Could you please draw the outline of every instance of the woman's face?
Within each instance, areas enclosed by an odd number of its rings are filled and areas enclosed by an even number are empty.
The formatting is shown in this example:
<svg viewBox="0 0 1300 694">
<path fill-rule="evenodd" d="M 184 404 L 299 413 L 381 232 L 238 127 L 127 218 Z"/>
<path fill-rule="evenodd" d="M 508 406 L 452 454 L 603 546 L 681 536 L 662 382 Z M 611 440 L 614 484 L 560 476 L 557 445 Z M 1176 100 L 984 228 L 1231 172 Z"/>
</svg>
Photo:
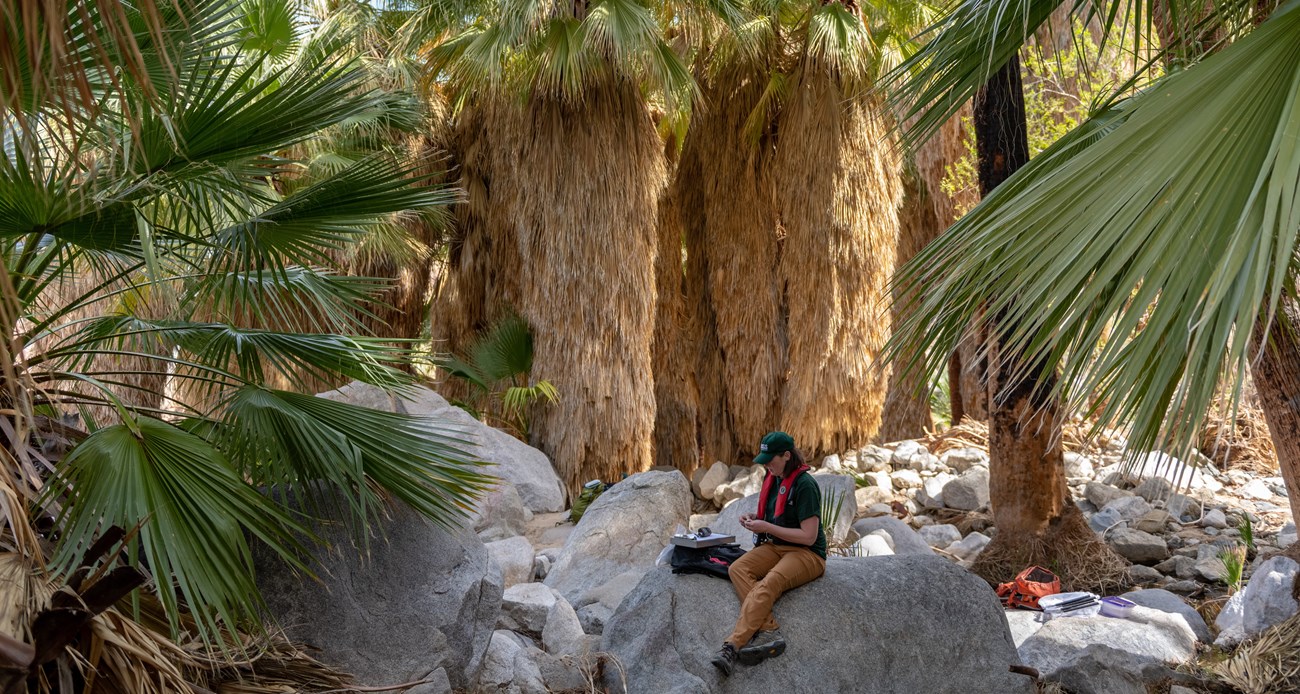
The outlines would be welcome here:
<svg viewBox="0 0 1300 694">
<path fill-rule="evenodd" d="M 769 473 L 779 476 L 783 475 L 788 462 L 792 456 L 791 452 L 786 452 L 777 454 L 772 457 L 765 466 Z"/>
</svg>

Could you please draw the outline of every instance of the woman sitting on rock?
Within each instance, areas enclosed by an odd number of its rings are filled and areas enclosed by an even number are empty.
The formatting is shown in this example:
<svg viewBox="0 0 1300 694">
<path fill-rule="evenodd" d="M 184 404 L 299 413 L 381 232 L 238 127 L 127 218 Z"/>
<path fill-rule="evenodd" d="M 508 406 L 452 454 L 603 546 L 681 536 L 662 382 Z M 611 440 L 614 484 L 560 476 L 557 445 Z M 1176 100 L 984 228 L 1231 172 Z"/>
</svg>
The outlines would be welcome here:
<svg viewBox="0 0 1300 694">
<path fill-rule="evenodd" d="M 784 653 L 786 644 L 772 615 L 773 603 L 785 592 L 820 577 L 824 573 L 826 560 L 826 539 L 820 522 L 821 493 L 791 435 L 781 432 L 771 432 L 763 438 L 754 463 L 765 465 L 767 471 L 759 496 L 758 514 L 743 514 L 740 519 L 741 526 L 756 534 L 754 549 L 746 553 L 730 567 L 729 574 L 741 602 L 740 614 L 733 631 L 711 662 L 725 675 L 730 675 L 737 660 L 748 666 Z"/>
</svg>

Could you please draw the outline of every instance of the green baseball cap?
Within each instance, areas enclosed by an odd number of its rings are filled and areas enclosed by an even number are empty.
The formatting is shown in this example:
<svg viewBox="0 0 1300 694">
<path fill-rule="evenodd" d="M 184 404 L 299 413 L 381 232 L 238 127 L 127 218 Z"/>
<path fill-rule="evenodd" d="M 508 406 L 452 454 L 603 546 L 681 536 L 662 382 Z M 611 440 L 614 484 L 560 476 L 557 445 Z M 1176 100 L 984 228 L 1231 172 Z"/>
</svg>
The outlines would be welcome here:
<svg viewBox="0 0 1300 694">
<path fill-rule="evenodd" d="M 757 464 L 766 464 L 777 454 L 795 450 L 795 444 L 793 438 L 785 432 L 775 431 L 764 436 L 760 444 L 760 452 L 752 461 Z"/>
</svg>

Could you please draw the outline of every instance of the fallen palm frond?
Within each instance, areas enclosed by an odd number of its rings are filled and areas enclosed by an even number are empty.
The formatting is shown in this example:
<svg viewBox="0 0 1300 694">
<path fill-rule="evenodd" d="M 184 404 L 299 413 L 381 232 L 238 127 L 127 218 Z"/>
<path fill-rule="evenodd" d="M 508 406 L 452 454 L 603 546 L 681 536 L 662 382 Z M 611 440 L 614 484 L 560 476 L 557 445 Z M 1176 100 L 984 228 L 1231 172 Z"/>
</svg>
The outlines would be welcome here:
<svg viewBox="0 0 1300 694">
<path fill-rule="evenodd" d="M 926 514 L 932 516 L 937 523 L 954 525 L 964 536 L 974 531 L 983 532 L 993 525 L 992 518 L 989 514 L 975 511 L 965 511 L 947 508 L 929 510 Z"/>
<path fill-rule="evenodd" d="M 1300 613 L 1265 631 L 1256 639 L 1240 647 L 1234 656 L 1217 667 L 1215 671 L 1222 680 L 1246 694 L 1291 694 L 1300 691 Z"/>
</svg>

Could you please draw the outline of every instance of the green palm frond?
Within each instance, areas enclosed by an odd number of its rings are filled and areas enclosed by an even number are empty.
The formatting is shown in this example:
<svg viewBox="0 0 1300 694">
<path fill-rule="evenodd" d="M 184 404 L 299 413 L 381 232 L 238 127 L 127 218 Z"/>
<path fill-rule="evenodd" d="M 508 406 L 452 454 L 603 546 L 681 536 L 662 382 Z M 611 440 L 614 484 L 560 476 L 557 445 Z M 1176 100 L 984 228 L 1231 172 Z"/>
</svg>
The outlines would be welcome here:
<svg viewBox="0 0 1300 694">
<path fill-rule="evenodd" d="M 374 318 L 375 314 L 366 308 L 391 283 L 387 280 L 336 275 L 333 271 L 288 265 L 281 271 L 243 271 L 206 275 L 199 278 L 180 297 L 180 311 L 189 315 L 199 311 L 209 312 L 222 322 L 235 322 L 237 318 L 247 317 L 260 326 L 295 326 L 307 332 L 363 333 L 364 317 Z"/>
<path fill-rule="evenodd" d="M 926 140 L 973 98 L 986 81 L 1022 49 L 1057 9 L 1068 4 L 1072 18 L 1101 25 L 1101 46 L 1132 36 L 1134 57 L 1150 52 L 1149 65 L 1162 54 L 1181 51 L 1186 42 L 1161 47 L 1156 39 L 1156 12 L 1166 13 L 1169 23 L 1203 35 L 1217 31 L 1237 33 L 1250 23 L 1252 3 L 1242 0 L 1144 0 L 1134 3 L 1109 0 L 1094 2 L 1059 0 L 963 0 L 923 33 L 924 46 L 884 78 L 891 99 L 905 120 L 920 115 L 904 135 L 912 146 Z"/>
<path fill-rule="evenodd" d="M 896 344 L 932 351 L 926 366 L 934 374 L 973 320 L 995 332 L 1007 348 L 1027 355 L 1023 363 L 1062 369 L 1059 391 L 1075 408 L 1096 401 L 1101 422 L 1132 422 L 1132 450 L 1168 449 L 1180 454 L 1192 444 L 1223 373 L 1240 377 L 1247 364 L 1251 329 L 1258 319 L 1269 320 L 1282 292 L 1292 294 L 1300 211 L 1300 11 L 1294 1 L 1250 35 L 1187 70 L 1177 72 L 1097 118 L 1030 163 L 906 266 L 902 288 L 918 292 Z"/>
<path fill-rule="evenodd" d="M 129 92 L 128 85 L 150 97 L 166 93 L 166 83 L 195 53 L 196 46 L 215 53 L 230 47 L 237 39 L 233 26 L 235 6 L 227 0 L 178 0 L 174 2 L 143 1 L 123 4 L 107 0 L 50 2 L 20 1 L 0 5 L 0 74 L 5 75 L 0 90 L 0 110 L 8 114 L 42 115 L 65 126 L 94 119 L 109 95 L 120 98 Z M 20 136 L 35 134 L 34 121 L 18 118 L 6 125 Z M 113 114 L 129 121 L 138 114 L 130 111 Z"/>
<path fill-rule="evenodd" d="M 452 527 L 466 517 L 473 499 L 493 482 L 485 473 L 485 464 L 468 452 L 474 446 L 464 433 L 424 418 L 380 411 L 311 396 L 250 386 L 233 394 L 226 403 L 215 438 L 260 485 L 273 486 L 310 481 L 326 482 L 341 491 L 359 520 L 379 510 L 380 488 L 445 527 Z"/>
<path fill-rule="evenodd" d="M 59 479 L 47 488 L 46 504 L 67 495 L 59 521 L 64 533 L 54 565 L 60 570 L 70 570 L 106 526 L 140 527 L 132 552 L 148 566 L 154 578 L 154 588 L 168 610 L 173 629 L 178 628 L 181 602 L 206 609 L 193 613 L 207 636 L 220 634 L 219 624 L 244 624 L 257 615 L 261 603 L 252 576 L 251 552 L 245 532 L 274 548 L 300 569 L 306 568 L 295 559 L 303 549 L 292 533 L 308 534 L 303 527 L 246 483 L 221 453 L 199 437 L 158 420 L 140 417 L 93 432 L 64 459 Z"/>
<path fill-rule="evenodd" d="M 533 358 L 533 341 L 531 332 L 526 322 L 518 316 L 512 314 L 500 321 L 482 338 L 474 343 L 470 350 L 471 360 L 485 377 L 494 381 L 501 381 L 531 371 Z"/>
<path fill-rule="evenodd" d="M 510 416 L 518 416 L 535 403 L 553 403 L 559 400 L 558 390 L 550 381 L 542 380 L 531 386 L 514 386 L 506 389 L 502 396 L 502 403 L 504 411 Z"/>
<path fill-rule="evenodd" d="M 193 364 L 224 370 L 234 363 L 242 379 L 250 383 L 263 383 L 271 373 L 280 373 L 305 384 L 308 377 L 325 378 L 329 374 L 337 374 L 377 385 L 390 387 L 410 383 L 410 376 L 397 368 L 409 360 L 410 350 L 393 344 L 391 340 L 334 334 L 294 333 L 236 327 L 228 324 L 149 319 L 130 316 L 107 316 L 90 320 L 68 341 L 50 350 L 46 356 L 67 371 L 85 367 L 85 360 L 106 350 L 146 351 L 147 346 L 182 350 Z"/>
<path fill-rule="evenodd" d="M 429 75 L 445 77 L 460 101 L 478 90 L 506 89 L 518 94 L 577 101 L 595 81 L 611 77 L 632 80 L 660 99 L 673 114 L 688 110 L 697 95 L 697 86 L 679 55 L 665 39 L 664 23 L 684 14 L 639 0 L 597 0 L 581 11 L 574 5 L 536 0 L 512 0 L 478 10 L 469 20 L 449 21 L 447 8 L 434 9 L 436 1 L 414 11 L 401 33 L 400 50 L 428 55 Z M 712 4 L 734 15 L 734 5 L 714 0 Z"/>
<path fill-rule="evenodd" d="M 290 57 L 297 49 L 302 32 L 295 17 L 295 4 L 285 0 L 244 0 L 240 5 L 239 22 L 241 43 L 245 50 L 255 54 L 265 55 L 273 61 L 282 61 Z"/>
<path fill-rule="evenodd" d="M 401 163 L 383 156 L 371 156 L 348 167 L 336 174 L 299 189 L 286 198 L 240 222 L 215 233 L 212 242 L 222 252 L 213 255 L 214 269 L 222 269 L 230 262 L 258 267 L 278 267 L 288 262 L 299 265 L 330 264 L 327 251 L 341 249 L 345 243 L 360 240 L 373 226 L 386 222 L 396 210 L 423 210 L 447 205 L 457 200 L 460 194 L 447 187 L 413 187 L 411 174 L 420 167 Z"/>
<path fill-rule="evenodd" d="M 342 249 L 411 215 L 428 216 L 458 198 L 448 187 L 415 185 L 429 162 L 408 162 L 382 135 L 414 131 L 424 122 L 413 95 L 380 91 L 375 55 L 355 44 L 334 56 L 325 37 L 300 35 L 305 17 L 295 0 L 180 0 L 176 3 L 36 3 L 20 0 L 30 10 L 67 12 L 60 25 L 79 33 L 48 75 L 20 62 L 54 25 L 39 13 L 17 16 L 5 5 L 0 36 L 32 43 L 0 46 L 0 62 L 26 71 L 1 76 L 5 152 L 0 158 L 0 265 L 5 328 L 15 340 L 0 387 L 10 402 L 11 462 L 26 454 L 23 415 L 35 410 L 52 417 L 75 417 L 90 433 L 46 477 L 21 466 L 5 468 L 23 489 L 48 489 L 32 512 L 57 518 L 46 539 L 56 547 L 58 571 L 69 571 L 105 524 L 141 528 L 124 561 L 150 571 L 173 630 L 189 629 L 188 612 L 207 641 L 223 643 L 222 630 L 254 627 L 260 614 L 248 543 L 260 540 L 300 569 L 301 543 L 313 542 L 273 490 L 326 482 L 363 524 L 387 497 L 402 500 L 442 525 L 457 525 L 488 483 L 463 434 L 427 421 L 261 387 L 277 372 L 305 390 L 307 377 L 361 380 L 391 388 L 409 384 L 409 346 L 365 336 L 361 328 L 383 283 L 340 273 Z M 332 170 L 311 171 L 308 141 L 325 134 L 357 156 Z M 175 393 L 197 383 L 207 390 L 193 403 L 172 402 Z M 106 24 L 105 9 L 123 14 L 130 36 Z M 85 91 L 73 98 L 51 89 Z"/>
<path fill-rule="evenodd" d="M 838 2 L 831 2 L 823 5 L 812 13 L 808 23 L 805 49 L 807 57 L 838 76 L 847 83 L 852 84 L 874 77 L 878 53 L 862 20 L 857 14 Z"/>
</svg>

